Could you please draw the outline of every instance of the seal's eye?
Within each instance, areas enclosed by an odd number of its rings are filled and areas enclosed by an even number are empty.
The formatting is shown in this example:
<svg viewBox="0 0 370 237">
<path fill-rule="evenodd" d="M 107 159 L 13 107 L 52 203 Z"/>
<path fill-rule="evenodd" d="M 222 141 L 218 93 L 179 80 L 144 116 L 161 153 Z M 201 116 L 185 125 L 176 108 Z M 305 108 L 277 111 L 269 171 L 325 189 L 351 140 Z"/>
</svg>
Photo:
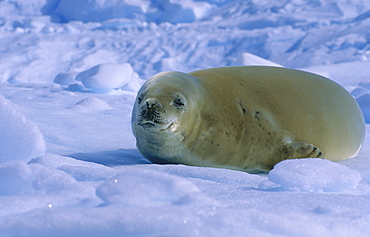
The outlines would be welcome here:
<svg viewBox="0 0 370 237">
<path fill-rule="evenodd" d="M 182 96 L 178 96 L 174 99 L 173 104 L 176 108 L 181 109 L 185 106 L 185 100 L 186 99 L 182 98 Z"/>
<path fill-rule="evenodd" d="M 139 105 L 142 101 L 142 97 L 141 96 L 137 98 L 138 103 Z"/>
</svg>

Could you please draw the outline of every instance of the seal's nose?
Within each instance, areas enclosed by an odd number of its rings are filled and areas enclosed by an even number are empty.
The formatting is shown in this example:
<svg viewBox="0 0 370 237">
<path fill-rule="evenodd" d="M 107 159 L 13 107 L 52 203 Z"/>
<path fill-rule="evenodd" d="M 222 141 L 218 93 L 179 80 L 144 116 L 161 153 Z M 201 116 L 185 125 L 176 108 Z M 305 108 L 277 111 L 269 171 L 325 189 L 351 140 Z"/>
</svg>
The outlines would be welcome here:
<svg viewBox="0 0 370 237">
<path fill-rule="evenodd" d="M 161 106 L 161 105 L 157 100 L 150 98 L 145 101 L 146 105 L 146 108 L 149 109 L 156 109 L 158 110 Z"/>
</svg>

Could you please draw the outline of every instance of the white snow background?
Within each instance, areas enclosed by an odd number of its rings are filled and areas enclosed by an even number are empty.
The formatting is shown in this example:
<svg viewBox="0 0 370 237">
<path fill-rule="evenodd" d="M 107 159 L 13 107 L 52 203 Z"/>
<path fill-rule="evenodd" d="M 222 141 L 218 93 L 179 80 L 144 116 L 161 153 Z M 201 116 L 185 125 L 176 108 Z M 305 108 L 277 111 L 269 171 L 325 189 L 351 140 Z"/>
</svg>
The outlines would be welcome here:
<svg viewBox="0 0 370 237">
<path fill-rule="evenodd" d="M 336 236 L 370 236 L 370 130 L 367 124 L 367 137 L 363 148 L 356 158 L 336 163 L 319 159 L 288 160 L 280 163 L 268 174 L 252 174 L 224 169 L 152 164 L 140 155 L 136 148 L 130 125 L 131 112 L 136 92 L 144 81 L 159 71 L 174 70 L 186 72 L 204 68 L 235 65 L 271 65 L 297 68 L 326 76 L 338 82 L 355 96 L 364 113 L 367 123 L 370 122 L 370 1 L 364 0 L 108 0 L 1 0 L 0 8 L 0 236 Z"/>
</svg>

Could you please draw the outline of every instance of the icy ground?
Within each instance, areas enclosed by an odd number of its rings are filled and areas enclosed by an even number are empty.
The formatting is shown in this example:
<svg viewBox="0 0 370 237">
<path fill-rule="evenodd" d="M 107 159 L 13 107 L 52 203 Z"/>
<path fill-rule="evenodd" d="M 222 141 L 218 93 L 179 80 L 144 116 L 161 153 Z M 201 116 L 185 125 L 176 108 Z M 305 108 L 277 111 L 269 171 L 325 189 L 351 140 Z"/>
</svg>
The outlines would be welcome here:
<svg viewBox="0 0 370 237">
<path fill-rule="evenodd" d="M 366 121 L 370 124 L 370 2 L 366 0 L 183 0 L 92 1 L 82 0 L 1 0 L 0 6 L 0 236 L 369 236 L 370 216 L 370 128 L 367 124 L 367 136 L 363 148 L 357 157 L 338 163 L 317 159 L 307 159 L 284 161 L 268 174 L 255 175 L 231 170 L 177 165 L 156 165 L 149 162 L 138 153 L 130 126 L 131 111 L 136 92 L 143 81 L 158 72 L 167 70 L 190 71 L 209 67 L 258 64 L 291 67 L 318 73 L 335 80 L 353 94 L 363 110 Z"/>
</svg>

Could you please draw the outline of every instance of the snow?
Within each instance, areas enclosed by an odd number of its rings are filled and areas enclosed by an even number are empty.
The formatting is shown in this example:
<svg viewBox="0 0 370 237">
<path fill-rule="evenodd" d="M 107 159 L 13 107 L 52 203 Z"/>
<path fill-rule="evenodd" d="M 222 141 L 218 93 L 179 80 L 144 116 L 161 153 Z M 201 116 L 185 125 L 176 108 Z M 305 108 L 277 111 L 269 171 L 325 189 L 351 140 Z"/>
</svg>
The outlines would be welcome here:
<svg viewBox="0 0 370 237">
<path fill-rule="evenodd" d="M 123 87 L 130 83 L 131 87 L 130 87 L 133 91 L 137 91 L 140 87 L 138 80 L 138 74 L 134 73 L 132 67 L 127 63 L 122 64 L 102 64 L 95 66 L 90 69 L 79 73 L 75 78 L 76 81 L 81 81 L 84 87 L 92 90 L 98 92 L 103 92 L 118 88 Z M 61 80 L 63 84 L 71 84 L 74 82 L 70 83 L 66 82 L 66 80 Z M 54 81 L 60 78 L 57 78 L 53 81 Z M 137 86 L 135 88 L 135 82 Z M 66 79 L 68 80 L 68 76 Z"/>
<path fill-rule="evenodd" d="M 96 189 L 96 194 L 104 201 L 103 205 L 109 206 L 112 205 L 125 206 L 146 207 L 188 205 L 212 205 L 214 201 L 201 192 L 197 186 L 185 178 L 179 178 L 178 176 L 167 174 L 160 172 L 142 169 L 133 169 L 122 173 L 107 181 Z"/>
<path fill-rule="evenodd" d="M 363 112 L 365 119 L 366 123 L 370 123 L 370 92 L 366 92 L 366 93 L 359 95 L 361 96 L 356 97 L 356 100 Z"/>
<path fill-rule="evenodd" d="M 44 10 L 44 14 L 51 15 L 54 21 L 63 22 L 75 21 L 90 22 L 99 22 L 111 19 L 120 18 L 138 19 L 150 22 L 168 22 L 172 23 L 185 22 L 190 22 L 202 18 L 212 7 L 212 5 L 206 2 L 202 1 L 199 2 L 190 0 L 181 1 L 177 0 L 156 0 L 151 2 L 147 0 L 129 1 L 85 0 L 81 0 L 76 3 L 74 0 L 62 0 L 53 7 L 49 7 Z"/>
<path fill-rule="evenodd" d="M 2 96 L 0 94 L 0 117 L 1 121 L 0 126 L 0 134 L 2 135 L 0 139 L 0 163 L 4 163 L 9 161 L 16 160 L 28 161 L 32 158 L 41 156 L 45 154 L 45 144 L 43 138 L 43 136 L 36 125 L 17 110 L 14 105 Z"/>
<path fill-rule="evenodd" d="M 349 168 L 343 165 L 322 159 L 304 159 L 302 160 L 287 160 L 279 163 L 268 173 L 268 179 L 273 182 L 279 184 L 282 188 L 303 191 L 319 191 L 330 192 L 350 190 L 356 189 L 362 178 L 361 174 L 357 171 Z"/>
<path fill-rule="evenodd" d="M 93 112 L 97 112 L 112 109 L 108 103 L 103 100 L 100 99 L 95 97 L 88 97 L 84 99 L 69 107 L 68 108 L 79 112 L 86 113 Z"/>
<path fill-rule="evenodd" d="M 358 87 L 355 88 L 351 93 L 356 99 L 356 100 L 360 107 L 363 112 L 365 119 L 366 123 L 370 123 L 370 82 L 369 80 L 365 80 L 365 81 L 360 82 Z"/>
<path fill-rule="evenodd" d="M 253 66 L 251 65 L 256 65 L 271 66 L 278 67 L 282 67 L 282 65 L 280 65 L 271 61 L 265 59 L 249 53 L 245 52 L 244 51 L 239 57 L 232 65 L 239 66 L 248 65 Z"/>
<path fill-rule="evenodd" d="M 361 0 L 274 0 L 270 1 L 204 0 L 73 1 L 69 0 L 2 0 L 0 7 L 0 236 L 367 236 L 370 223 L 370 125 L 367 124 L 367 135 L 361 151 L 355 158 L 339 162 L 316 159 L 287 160 L 280 163 L 269 173 L 255 174 L 215 168 L 152 164 L 138 153 L 130 127 L 131 113 L 136 93 L 144 81 L 157 72 L 170 70 L 186 72 L 211 67 L 237 65 L 265 65 L 291 67 L 316 73 L 329 77 L 343 86 L 355 97 L 364 114 L 366 122 L 370 124 L 370 40 L 368 28 L 370 21 L 370 2 Z"/>
</svg>

